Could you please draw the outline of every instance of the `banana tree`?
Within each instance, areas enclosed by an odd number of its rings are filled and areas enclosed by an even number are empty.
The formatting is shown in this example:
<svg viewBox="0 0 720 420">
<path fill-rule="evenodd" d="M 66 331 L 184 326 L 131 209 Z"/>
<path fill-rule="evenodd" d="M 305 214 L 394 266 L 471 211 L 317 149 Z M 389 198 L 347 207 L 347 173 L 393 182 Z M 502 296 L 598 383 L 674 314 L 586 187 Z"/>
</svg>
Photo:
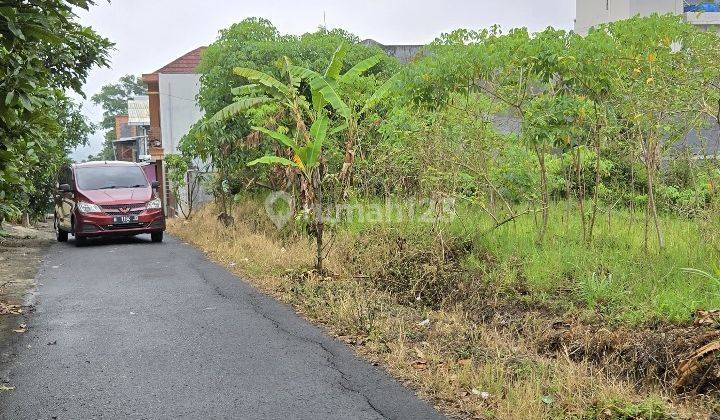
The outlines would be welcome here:
<svg viewBox="0 0 720 420">
<path fill-rule="evenodd" d="M 370 110 L 382 100 L 390 91 L 395 84 L 397 77 L 391 78 L 379 87 L 365 100 L 360 94 L 342 99 L 342 86 L 348 84 L 375 67 L 383 60 L 384 54 L 377 54 L 359 62 L 345 72 L 341 74 L 348 48 L 346 44 L 340 44 L 336 50 L 326 70 L 323 75 L 310 69 L 295 66 L 291 69 L 298 77 L 306 81 L 310 85 L 313 108 L 322 109 L 329 104 L 345 118 L 345 153 L 343 165 L 338 177 L 343 184 L 342 196 L 344 197 L 351 182 L 352 168 L 355 158 L 355 150 L 360 136 L 358 123 L 365 113 Z"/>
<path fill-rule="evenodd" d="M 236 100 L 213 117 L 215 121 L 220 122 L 258 106 L 273 103 L 288 111 L 294 120 L 296 126 L 292 136 L 279 131 L 258 127 L 252 128 L 274 139 L 292 150 L 292 160 L 282 156 L 265 156 L 248 163 L 249 167 L 259 164 L 278 165 L 295 168 L 302 174 L 306 193 L 304 206 L 314 212 L 313 228 L 317 243 L 316 270 L 323 272 L 323 236 L 324 224 L 322 216 L 322 175 L 320 169 L 324 144 L 329 133 L 347 131 L 346 156 L 343 172 L 348 172 L 353 160 L 355 139 L 357 135 L 357 119 L 378 102 L 390 91 L 391 81 L 387 82 L 374 92 L 358 111 L 350 107 L 341 97 L 339 85 L 360 76 L 378 64 L 382 59 L 382 55 L 373 56 L 358 63 L 346 72 L 341 74 L 348 47 L 342 43 L 335 52 L 325 72 L 321 74 L 310 69 L 293 65 L 286 56 L 282 64 L 286 82 L 282 82 L 265 73 L 250 68 L 235 68 L 233 72 L 251 83 L 233 89 Z M 338 127 L 330 130 L 331 112 L 343 120 Z M 310 100 L 304 97 L 300 90 L 303 80 L 310 87 Z M 311 123 L 309 131 L 307 122 Z"/>
<path fill-rule="evenodd" d="M 253 83 L 233 89 L 236 100 L 213 117 L 217 123 L 264 104 L 273 103 L 288 111 L 295 123 L 294 135 L 289 135 L 277 130 L 271 130 L 261 127 L 253 127 L 253 130 L 260 132 L 278 141 L 292 151 L 292 160 L 282 156 L 265 156 L 248 163 L 248 167 L 259 164 L 278 165 L 295 168 L 302 174 L 302 189 L 305 193 L 304 200 L 304 207 L 313 213 L 313 231 L 316 238 L 317 251 L 316 268 L 319 272 L 323 272 L 323 238 L 324 224 L 322 214 L 322 175 L 320 169 L 323 146 L 328 134 L 330 122 L 326 105 L 330 104 L 332 109 L 343 117 L 347 116 L 348 106 L 337 96 L 332 96 L 334 89 L 325 82 L 318 94 L 330 99 L 317 107 L 312 106 L 300 92 L 301 78 L 297 75 L 300 68 L 292 66 L 289 59 L 285 58 L 283 64 L 283 72 L 287 80 L 286 84 L 267 74 L 253 69 L 243 68 L 235 68 L 234 73 Z"/>
<path fill-rule="evenodd" d="M 270 130 L 260 127 L 252 128 L 269 136 L 291 149 L 293 156 L 292 160 L 279 156 L 265 156 L 249 162 L 248 167 L 260 164 L 279 165 L 297 168 L 304 177 L 306 208 L 313 213 L 313 229 L 316 240 L 316 269 L 319 273 L 323 272 L 324 249 L 323 240 L 324 229 L 323 212 L 322 177 L 320 162 L 323 145 L 328 135 L 329 117 L 321 110 L 319 115 L 313 122 L 305 139 L 305 144 L 301 145 L 290 137 L 276 130 Z"/>
</svg>

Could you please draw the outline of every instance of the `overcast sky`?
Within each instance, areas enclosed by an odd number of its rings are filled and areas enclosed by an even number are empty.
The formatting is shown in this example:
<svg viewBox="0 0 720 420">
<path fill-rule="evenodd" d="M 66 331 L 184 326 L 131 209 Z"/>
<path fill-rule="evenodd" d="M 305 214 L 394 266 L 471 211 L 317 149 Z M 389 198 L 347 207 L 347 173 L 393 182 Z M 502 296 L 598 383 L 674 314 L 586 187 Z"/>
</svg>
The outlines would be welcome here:
<svg viewBox="0 0 720 420">
<path fill-rule="evenodd" d="M 191 50 L 214 41 L 219 30 L 248 17 L 263 17 L 268 19 L 283 33 L 300 34 L 315 30 L 325 22 L 328 28 L 340 27 L 353 33 L 363 39 L 371 38 L 385 44 L 424 44 L 430 42 L 440 34 L 459 28 L 479 29 L 498 24 L 505 29 L 524 26 L 532 30 L 541 30 L 548 26 L 572 29 L 575 12 L 575 0 L 371 0 L 364 1 L 326 0 L 115 0 L 111 3 L 97 0 L 98 5 L 79 13 L 80 21 L 116 43 L 116 48 L 111 54 L 111 68 L 93 69 L 83 91 L 88 98 L 99 91 L 101 86 L 114 82 L 123 75 L 149 73 Z M 91 146 L 76 150 L 73 158 L 82 159 L 98 151 L 102 142 L 102 134 L 98 133 L 91 138 Z M 96 122 L 101 119 L 102 110 L 85 101 L 84 111 L 89 119 Z"/>
</svg>

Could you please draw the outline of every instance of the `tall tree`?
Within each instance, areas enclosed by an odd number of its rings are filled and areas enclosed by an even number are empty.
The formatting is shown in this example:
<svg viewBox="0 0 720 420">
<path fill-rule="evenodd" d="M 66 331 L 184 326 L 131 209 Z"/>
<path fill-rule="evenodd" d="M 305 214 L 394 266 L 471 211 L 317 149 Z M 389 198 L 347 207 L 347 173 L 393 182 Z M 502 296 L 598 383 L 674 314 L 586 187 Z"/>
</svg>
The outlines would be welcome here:
<svg viewBox="0 0 720 420">
<path fill-rule="evenodd" d="M 312 230 L 316 240 L 316 270 L 322 274 L 324 257 L 323 238 L 324 225 L 323 214 L 323 163 L 327 161 L 323 153 L 328 134 L 353 130 L 360 115 L 379 102 L 389 90 L 389 84 L 382 86 L 364 104 L 361 110 L 355 114 L 339 94 L 339 86 L 369 71 L 381 61 L 382 56 L 378 55 L 363 60 L 341 75 L 348 47 L 344 44 L 340 44 L 323 74 L 307 68 L 293 65 L 288 57 L 283 58 L 284 83 L 259 70 L 238 67 L 233 70 L 235 74 L 252 83 L 231 89 L 236 97 L 235 101 L 212 117 L 214 121 L 224 123 L 228 118 L 239 115 L 255 107 L 273 103 L 290 116 L 295 126 L 278 130 L 255 126 L 251 129 L 266 135 L 281 144 L 291 159 L 283 156 L 267 155 L 249 162 L 248 167 L 260 164 L 279 165 L 296 170 L 300 175 L 300 187 L 304 210 L 312 219 Z M 334 117 L 338 124 L 336 128 L 330 129 Z"/>
<path fill-rule="evenodd" d="M 63 130 L 57 130 L 59 124 L 63 123 L 62 117 L 56 109 L 66 90 L 71 89 L 82 95 L 81 89 L 91 68 L 96 65 L 107 66 L 107 56 L 112 43 L 76 21 L 77 16 L 73 12 L 73 6 L 86 9 L 93 4 L 93 0 L 5 0 L 0 8 L 0 184 L 0 221 L 6 217 L 28 209 L 29 202 L 28 197 L 36 184 L 31 177 L 44 163 L 39 157 L 50 149 L 64 157 L 65 147 L 53 147 L 65 134 Z"/>
<path fill-rule="evenodd" d="M 321 28 L 317 31 L 300 36 L 281 35 L 268 20 L 257 18 L 249 18 L 221 31 L 219 38 L 204 51 L 198 71 L 201 75 L 201 86 L 198 98 L 199 105 L 210 117 L 234 102 L 232 89 L 245 79 L 232 72 L 237 67 L 254 69 L 280 80 L 285 80 L 282 64 L 286 56 L 296 65 L 319 72 L 324 71 L 330 63 L 339 44 L 347 45 L 341 70 L 348 71 L 351 65 L 381 54 L 378 62 L 367 74 L 387 76 L 399 68 L 396 60 L 384 54 L 379 48 L 369 47 L 359 42 L 359 38 L 342 30 Z M 276 179 L 282 179 L 281 169 L 276 167 L 262 172 L 246 167 L 245 163 L 266 154 L 275 153 L 274 144 L 264 140 L 250 129 L 254 125 L 265 125 L 270 119 L 281 125 L 290 118 L 274 104 L 269 104 L 250 113 L 238 115 L 219 129 L 206 118 L 198 122 L 190 134 L 182 142 L 195 142 L 191 149 L 198 150 L 203 161 L 210 161 L 218 174 L 214 189 L 220 203 L 231 203 L 229 193 L 235 192 L 247 185 L 274 185 Z"/>
<path fill-rule="evenodd" d="M 127 114 L 127 101 L 135 96 L 147 94 L 147 89 L 141 78 L 133 75 L 125 75 L 119 79 L 117 83 L 109 84 L 102 87 L 99 93 L 92 96 L 92 102 L 103 107 L 103 118 L 99 125 L 100 128 L 105 130 L 105 138 L 102 150 L 95 158 L 101 160 L 114 160 L 113 141 L 115 138 L 115 116 Z"/>
</svg>

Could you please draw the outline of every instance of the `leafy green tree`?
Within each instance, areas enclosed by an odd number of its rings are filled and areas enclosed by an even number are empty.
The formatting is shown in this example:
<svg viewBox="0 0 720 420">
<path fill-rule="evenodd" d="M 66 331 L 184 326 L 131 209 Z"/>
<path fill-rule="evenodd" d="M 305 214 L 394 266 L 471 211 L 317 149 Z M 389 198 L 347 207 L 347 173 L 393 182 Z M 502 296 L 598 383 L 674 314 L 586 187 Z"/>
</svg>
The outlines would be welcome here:
<svg viewBox="0 0 720 420">
<path fill-rule="evenodd" d="M 249 162 L 248 167 L 260 164 L 280 165 L 298 170 L 301 175 L 300 184 L 305 211 L 312 215 L 314 234 L 316 238 L 316 270 L 323 273 L 323 233 L 324 229 L 323 212 L 323 146 L 329 134 L 346 130 L 351 126 L 356 126 L 357 116 L 340 96 L 338 84 L 359 76 L 373 68 L 382 58 L 378 56 L 370 57 L 356 64 L 345 73 L 341 73 L 348 48 L 342 43 L 337 49 L 323 74 L 305 67 L 293 65 L 288 57 L 283 58 L 284 83 L 263 72 L 248 68 L 235 68 L 234 73 L 253 83 L 231 89 L 236 97 L 235 101 L 216 114 L 213 119 L 220 122 L 258 106 L 273 103 L 289 114 L 294 122 L 294 127 L 271 130 L 263 127 L 251 127 L 255 131 L 260 132 L 277 141 L 290 150 L 291 157 L 267 155 Z M 380 89 L 367 101 L 360 114 L 377 102 L 388 90 Z M 330 130 L 333 115 L 340 120 L 337 128 Z M 303 81 L 309 89 L 309 96 L 304 88 Z"/>
<path fill-rule="evenodd" d="M 645 239 L 645 246 L 648 247 L 648 225 L 652 221 L 659 247 L 663 248 L 665 243 L 658 216 L 656 193 L 658 176 L 665 153 L 688 133 L 689 129 L 700 126 L 702 116 L 700 104 L 705 86 L 703 79 L 717 79 L 717 67 L 706 67 L 708 57 L 719 57 L 717 50 L 712 44 L 717 42 L 717 36 L 705 34 L 676 16 L 653 16 L 646 18 L 635 18 L 602 26 L 596 31 L 605 31 L 615 39 L 619 48 L 608 64 L 617 68 L 622 73 L 612 100 L 624 131 L 628 132 L 632 141 L 629 146 L 639 151 L 635 155 L 640 157 L 645 168 L 647 201 Z"/>
<path fill-rule="evenodd" d="M 27 190 L 27 211 L 30 216 L 41 217 L 50 210 L 57 174 L 61 166 L 70 163 L 69 155 L 76 147 L 87 144 L 89 136 L 95 128 L 82 113 L 80 106 L 64 96 L 59 95 L 53 106 L 46 108 L 47 129 L 38 140 L 39 144 L 35 151 L 38 163 L 34 170 L 28 174 L 31 185 Z"/>
<path fill-rule="evenodd" d="M 20 211 L 27 211 L 28 197 L 36 184 L 31 177 L 44 162 L 40 160 L 46 151 L 64 152 L 64 147 L 54 147 L 61 142 L 62 131 L 56 130 L 61 120 L 61 113 L 54 110 L 62 99 L 64 90 L 72 89 L 79 93 L 90 69 L 96 65 L 107 65 L 107 54 L 112 45 L 108 40 L 76 22 L 72 7 L 88 8 L 94 2 L 86 0 L 7 0 L 0 8 L 0 113 L 0 221 L 8 215 L 15 215 Z"/>
<path fill-rule="evenodd" d="M 205 50 L 198 70 L 201 74 L 201 87 L 198 99 L 200 106 L 210 117 L 233 102 L 232 89 L 244 80 L 232 72 L 237 67 L 257 69 L 277 79 L 283 79 L 282 67 L 283 57 L 287 56 L 296 65 L 320 72 L 327 68 L 338 44 L 346 44 L 345 64 L 341 70 L 346 72 L 350 67 L 350 63 L 356 63 L 374 56 L 383 57 L 368 73 L 383 81 L 399 67 L 397 61 L 383 53 L 380 49 L 368 47 L 360 43 L 358 38 L 344 31 L 323 29 L 300 36 L 283 35 L 266 19 L 250 18 L 221 31 L 218 40 Z M 203 146 L 193 148 L 206 152 L 203 160 L 210 162 L 220 175 L 217 179 L 216 196 L 221 203 L 231 201 L 219 196 L 238 189 L 237 185 L 264 186 L 277 187 L 283 176 L 276 167 L 265 173 L 248 170 L 244 163 L 269 153 L 274 153 L 276 145 L 258 138 L 253 132 L 251 126 L 278 123 L 285 124 L 289 116 L 281 114 L 275 105 L 269 104 L 235 118 L 226 124 L 221 131 L 217 129 L 205 119 L 197 123 L 197 129 L 185 141 L 204 142 Z M 342 161 L 342 154 L 333 152 L 330 159 Z"/>
<path fill-rule="evenodd" d="M 257 69 L 277 78 L 283 77 L 281 69 L 278 65 L 286 55 L 294 64 L 318 71 L 326 69 L 338 44 L 347 44 L 345 58 L 347 63 L 356 63 L 368 58 L 382 53 L 381 49 L 368 47 L 360 43 L 357 37 L 339 29 L 329 30 L 322 28 L 315 32 L 305 34 L 301 36 L 283 35 L 267 20 L 260 18 L 248 18 L 221 31 L 219 38 L 204 51 L 198 70 L 201 75 L 201 87 L 198 99 L 202 109 L 212 116 L 233 101 L 233 97 L 230 91 L 237 83 L 237 76 L 233 72 L 233 68 L 240 67 Z M 387 76 L 394 73 L 398 66 L 397 62 L 383 53 L 381 61 L 370 73 L 382 73 Z M 345 64 L 342 70 L 346 70 L 350 67 Z"/>
<path fill-rule="evenodd" d="M 100 153 L 95 157 L 99 160 L 115 160 L 113 145 L 115 138 L 115 116 L 127 114 L 127 101 L 135 96 L 147 94 L 147 88 L 140 77 L 132 75 L 125 75 L 119 79 L 117 83 L 105 85 L 101 88 L 100 92 L 91 97 L 92 102 L 103 107 L 103 118 L 98 127 L 105 130 L 103 147 Z"/>
</svg>

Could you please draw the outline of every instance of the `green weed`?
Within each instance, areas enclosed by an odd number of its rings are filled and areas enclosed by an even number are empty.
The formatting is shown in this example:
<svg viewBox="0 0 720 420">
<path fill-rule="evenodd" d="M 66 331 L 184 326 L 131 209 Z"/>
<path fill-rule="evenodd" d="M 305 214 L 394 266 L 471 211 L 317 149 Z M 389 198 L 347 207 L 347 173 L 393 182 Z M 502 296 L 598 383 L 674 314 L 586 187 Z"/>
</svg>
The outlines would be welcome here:
<svg viewBox="0 0 720 420">
<path fill-rule="evenodd" d="M 398 277 L 426 276 L 427 260 L 437 261 L 442 251 L 438 245 L 455 246 L 459 243 L 468 243 L 468 251 L 452 269 L 452 280 L 464 279 L 466 285 L 456 284 L 455 289 L 465 287 L 486 288 L 497 294 L 519 297 L 526 301 L 564 308 L 579 307 L 601 315 L 609 321 L 634 325 L 659 320 L 675 323 L 687 323 L 696 310 L 720 308 L 720 282 L 716 280 L 715 265 L 720 259 L 718 237 L 708 233 L 697 220 L 668 216 L 661 218 L 667 243 L 664 249 L 644 248 L 642 215 L 616 209 L 609 217 L 605 214 L 598 218 L 594 240 L 586 243 L 578 234 L 581 230 L 579 217 L 573 212 L 567 213 L 565 203 L 558 203 L 551 209 L 547 235 L 543 242 L 538 242 L 536 224 L 531 213 L 495 229 L 491 218 L 478 208 L 464 206 L 457 209 L 457 218 L 437 224 L 409 221 L 401 223 L 353 221 L 335 228 L 354 237 L 372 237 L 370 247 L 356 247 L 351 251 L 361 255 L 401 239 L 414 247 L 398 249 L 385 260 L 391 265 L 401 260 L 403 265 L 396 268 Z M 423 249 L 424 261 L 415 265 L 407 252 Z M 444 294 L 451 290 L 445 279 L 442 283 Z"/>
</svg>

